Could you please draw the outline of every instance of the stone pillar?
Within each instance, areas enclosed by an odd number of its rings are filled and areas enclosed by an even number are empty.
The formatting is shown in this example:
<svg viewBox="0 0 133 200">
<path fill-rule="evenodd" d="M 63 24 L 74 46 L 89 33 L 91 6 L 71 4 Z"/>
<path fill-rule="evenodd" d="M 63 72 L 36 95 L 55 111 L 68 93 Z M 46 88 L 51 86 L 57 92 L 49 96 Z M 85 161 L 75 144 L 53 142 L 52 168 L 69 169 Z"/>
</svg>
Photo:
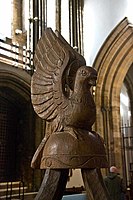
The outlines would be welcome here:
<svg viewBox="0 0 133 200">
<path fill-rule="evenodd" d="M 23 17 L 23 11 L 22 0 L 13 0 L 12 7 L 13 11 L 12 30 L 12 41 L 19 44 L 20 45 L 25 45 L 26 43 L 26 35 L 24 34 L 23 33 L 22 21 Z"/>
<path fill-rule="evenodd" d="M 112 107 L 112 132 L 114 140 L 114 145 L 113 143 L 114 147 L 113 150 L 115 153 L 115 165 L 119 168 L 121 169 L 121 173 L 122 171 L 122 150 L 123 152 L 122 145 L 122 140 L 120 128 L 120 112 L 119 101 L 120 100 L 116 101 L 116 105 Z"/>
</svg>

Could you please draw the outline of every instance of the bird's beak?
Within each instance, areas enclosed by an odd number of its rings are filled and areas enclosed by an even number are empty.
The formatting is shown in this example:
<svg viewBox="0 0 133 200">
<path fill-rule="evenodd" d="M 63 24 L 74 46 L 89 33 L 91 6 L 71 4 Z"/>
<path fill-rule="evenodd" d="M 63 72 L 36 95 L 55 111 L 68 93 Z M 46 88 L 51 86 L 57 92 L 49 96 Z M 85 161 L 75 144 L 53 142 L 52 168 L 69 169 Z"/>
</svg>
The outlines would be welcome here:
<svg viewBox="0 0 133 200">
<path fill-rule="evenodd" d="M 89 80 L 89 84 L 92 86 L 96 86 L 97 76 L 96 75 L 92 75 Z"/>
</svg>

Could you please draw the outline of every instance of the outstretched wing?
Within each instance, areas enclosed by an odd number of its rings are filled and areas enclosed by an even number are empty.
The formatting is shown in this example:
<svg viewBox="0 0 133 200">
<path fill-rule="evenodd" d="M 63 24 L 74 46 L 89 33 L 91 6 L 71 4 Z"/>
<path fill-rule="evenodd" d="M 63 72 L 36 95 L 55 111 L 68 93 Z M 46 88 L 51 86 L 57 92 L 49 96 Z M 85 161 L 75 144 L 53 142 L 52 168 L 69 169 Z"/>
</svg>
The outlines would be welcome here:
<svg viewBox="0 0 133 200">
<path fill-rule="evenodd" d="M 33 106 L 36 113 L 42 118 L 48 121 L 55 119 L 60 114 L 61 110 L 67 108 L 69 101 L 69 91 L 73 89 L 72 85 L 71 80 L 74 73 L 70 71 L 76 71 L 81 65 L 85 65 L 85 61 L 83 57 L 74 50 L 57 31 L 54 33 L 51 28 L 47 28 L 44 32 L 43 36 L 42 36 L 37 45 L 34 57 L 35 72 L 34 73 L 31 80 L 31 97 Z M 70 70 L 73 68 L 75 70 Z"/>
</svg>

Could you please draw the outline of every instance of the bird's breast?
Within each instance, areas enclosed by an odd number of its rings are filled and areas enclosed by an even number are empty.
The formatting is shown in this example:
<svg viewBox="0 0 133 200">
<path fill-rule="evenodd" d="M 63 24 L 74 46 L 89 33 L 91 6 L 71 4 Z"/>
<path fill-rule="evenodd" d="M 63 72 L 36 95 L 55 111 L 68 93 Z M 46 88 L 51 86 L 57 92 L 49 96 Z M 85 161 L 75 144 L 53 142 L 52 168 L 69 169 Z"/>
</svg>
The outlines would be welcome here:
<svg viewBox="0 0 133 200">
<path fill-rule="evenodd" d="M 88 107 L 89 110 L 90 108 L 93 109 L 96 107 L 92 96 L 88 94 L 85 95 L 76 95 L 72 98 L 72 102 L 73 106 L 79 107 L 80 108 L 81 106 L 82 109 Z"/>
<path fill-rule="evenodd" d="M 81 127 L 92 126 L 95 121 L 96 115 L 96 107 L 93 99 L 91 95 L 85 94 L 87 95 L 77 95 L 73 96 L 73 97 L 70 102 L 69 112 L 66 115 L 66 121 L 67 125 L 74 125 Z"/>
</svg>

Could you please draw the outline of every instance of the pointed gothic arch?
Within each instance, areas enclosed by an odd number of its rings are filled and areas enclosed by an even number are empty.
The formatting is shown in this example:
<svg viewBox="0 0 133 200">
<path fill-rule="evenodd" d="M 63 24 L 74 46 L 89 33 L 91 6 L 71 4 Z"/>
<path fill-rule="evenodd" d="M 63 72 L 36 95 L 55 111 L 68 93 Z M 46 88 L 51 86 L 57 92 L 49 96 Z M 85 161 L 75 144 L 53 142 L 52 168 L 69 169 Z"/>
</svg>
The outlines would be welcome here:
<svg viewBox="0 0 133 200">
<path fill-rule="evenodd" d="M 124 18 L 114 29 L 109 35 L 100 49 L 94 62 L 93 67 L 97 69 L 98 73 L 98 76 L 95 99 L 97 107 L 97 113 L 96 130 L 103 134 L 107 148 L 107 152 L 110 164 L 117 164 L 117 166 L 122 166 L 121 136 L 120 127 L 120 92 L 123 81 L 127 73 L 133 62 L 133 25 L 129 22 L 127 18 Z"/>
</svg>

